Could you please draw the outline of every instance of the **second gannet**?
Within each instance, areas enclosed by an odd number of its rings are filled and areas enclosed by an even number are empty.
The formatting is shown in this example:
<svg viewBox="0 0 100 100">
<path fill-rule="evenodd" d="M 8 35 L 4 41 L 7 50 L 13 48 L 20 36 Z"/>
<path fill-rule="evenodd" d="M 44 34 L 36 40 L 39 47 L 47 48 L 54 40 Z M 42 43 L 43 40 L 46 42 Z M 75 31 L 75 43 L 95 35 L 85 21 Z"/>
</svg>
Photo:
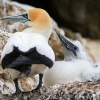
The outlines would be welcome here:
<svg viewBox="0 0 100 100">
<path fill-rule="evenodd" d="M 55 61 L 55 62 L 52 68 L 51 69 L 46 71 L 43 78 L 43 82 L 44 86 L 51 86 L 57 84 L 64 84 L 77 81 L 81 82 L 92 81 L 99 81 L 100 77 L 100 67 L 94 67 L 94 64 L 88 60 L 87 56 L 84 50 L 82 45 L 78 40 L 74 41 L 72 41 L 68 40 L 65 36 L 61 35 L 57 30 L 55 30 L 63 45 L 64 49 L 64 60 L 60 61 Z"/>
<path fill-rule="evenodd" d="M 18 71 L 23 75 L 29 75 L 30 71 L 33 70 L 37 73 L 35 74 L 39 74 L 39 78 L 40 78 L 39 84 L 36 89 L 39 89 L 42 83 L 43 72 L 47 67 L 50 68 L 52 67 L 55 59 L 54 53 L 52 49 L 48 44 L 48 40 L 51 34 L 52 30 L 52 21 L 49 15 L 45 10 L 38 8 L 33 8 L 35 9 L 31 9 L 24 13 L 17 16 L 8 16 L 1 19 L 1 20 L 8 21 L 16 21 L 26 23 L 27 21 L 29 25 L 30 22 L 30 28 L 25 29 L 21 32 L 17 32 L 12 35 L 8 41 L 4 48 L 1 56 L 2 66 L 4 69 L 7 68 L 9 69 L 10 68 L 14 69 Z M 16 87 L 16 92 L 19 92 L 18 85 L 18 78 L 14 79 L 14 80 Z M 31 65 L 33 64 L 42 64 L 40 70 L 37 66 L 31 69 Z M 12 75 L 12 72 L 10 72 L 10 75 Z M 43 65 L 47 66 L 45 67 L 45 69 Z"/>
</svg>

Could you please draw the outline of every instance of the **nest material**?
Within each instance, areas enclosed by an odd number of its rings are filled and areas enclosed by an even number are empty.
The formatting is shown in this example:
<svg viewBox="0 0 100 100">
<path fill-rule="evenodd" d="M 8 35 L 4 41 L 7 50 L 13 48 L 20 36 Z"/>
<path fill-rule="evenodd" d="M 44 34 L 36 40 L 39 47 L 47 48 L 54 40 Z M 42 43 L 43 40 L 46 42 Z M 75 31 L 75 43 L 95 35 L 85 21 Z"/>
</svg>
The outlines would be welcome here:
<svg viewBox="0 0 100 100">
<path fill-rule="evenodd" d="M 41 95 L 38 97 L 36 97 L 36 100 L 100 100 L 100 83 L 96 82 L 95 83 L 91 82 L 87 82 L 83 83 L 79 82 L 74 82 L 76 83 L 70 83 L 63 85 L 65 84 L 59 85 L 55 85 L 48 88 L 42 87 L 39 92 L 40 92 Z"/>
<path fill-rule="evenodd" d="M 91 82 L 87 82 L 83 83 L 79 82 L 74 82 L 76 83 L 69 83 L 65 85 L 64 84 L 60 85 L 56 85 L 46 88 L 47 87 L 43 87 L 37 92 L 31 93 L 33 92 L 19 94 L 17 95 L 7 96 L 3 95 L 2 98 L 4 100 L 14 100 L 12 99 L 21 100 L 100 100 L 100 83 L 96 82 L 95 83 Z"/>
</svg>

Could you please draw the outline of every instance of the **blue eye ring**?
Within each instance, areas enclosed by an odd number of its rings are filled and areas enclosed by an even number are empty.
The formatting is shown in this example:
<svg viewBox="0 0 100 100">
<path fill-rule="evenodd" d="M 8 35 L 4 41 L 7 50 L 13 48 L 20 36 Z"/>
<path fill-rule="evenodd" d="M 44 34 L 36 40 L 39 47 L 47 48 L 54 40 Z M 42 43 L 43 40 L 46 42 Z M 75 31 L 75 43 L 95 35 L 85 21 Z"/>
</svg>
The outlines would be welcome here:
<svg viewBox="0 0 100 100">
<path fill-rule="evenodd" d="M 28 15 L 29 14 L 26 13 L 22 14 L 23 17 L 28 19 Z"/>
</svg>

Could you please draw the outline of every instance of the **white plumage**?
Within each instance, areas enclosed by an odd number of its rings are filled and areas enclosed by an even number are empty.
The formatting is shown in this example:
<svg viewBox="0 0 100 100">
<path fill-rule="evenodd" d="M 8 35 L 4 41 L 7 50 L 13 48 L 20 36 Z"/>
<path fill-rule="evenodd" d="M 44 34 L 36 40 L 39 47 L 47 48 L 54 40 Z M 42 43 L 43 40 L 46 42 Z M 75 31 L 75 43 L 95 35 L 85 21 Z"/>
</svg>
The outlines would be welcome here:
<svg viewBox="0 0 100 100">
<path fill-rule="evenodd" d="M 87 62 L 89 61 L 79 60 L 75 60 L 71 61 L 55 61 L 55 62 L 52 68 L 47 70 L 45 74 L 44 73 L 43 82 L 45 86 L 49 86 L 57 84 L 61 84 L 65 83 L 63 84 L 73 82 L 77 81 L 82 82 L 84 81 L 84 80 L 81 75 L 83 74 L 83 72 L 87 70 L 87 66 L 89 68 L 91 68 L 91 63 Z"/>
<path fill-rule="evenodd" d="M 40 34 L 36 33 L 24 32 L 17 32 L 12 35 L 14 36 L 11 36 L 11 37 L 5 46 L 2 53 L 1 58 L 2 60 L 3 58 L 6 54 L 8 54 L 13 51 L 13 46 L 19 47 L 18 48 L 19 50 L 23 52 L 26 52 L 31 49 L 35 47 L 36 47 L 37 52 L 41 54 L 42 55 L 46 55 L 46 57 L 50 58 L 53 62 L 55 60 L 54 53 L 52 49 L 48 44 L 48 43 L 45 38 L 45 37 Z"/>
<path fill-rule="evenodd" d="M 65 59 L 62 61 L 55 61 L 55 62 L 52 68 L 46 71 L 43 78 L 43 83 L 45 86 L 49 86 L 57 84 L 64 84 L 77 81 L 81 82 L 92 81 L 99 81 L 100 79 L 100 67 L 94 67 L 94 64 L 88 60 L 88 59 L 80 42 L 78 41 L 73 41 L 73 42 L 69 40 L 73 45 L 70 45 L 70 52 L 66 47 L 65 49 L 65 45 L 68 45 L 66 46 L 67 48 L 69 44 L 68 42 L 67 44 L 67 38 L 63 36 L 59 38 L 64 46 Z M 73 51 L 73 47 L 77 48 Z M 76 54 L 76 55 L 73 53 L 74 51 Z M 66 44 L 64 43 L 66 42 Z M 67 55 L 66 53 L 67 51 Z"/>
</svg>

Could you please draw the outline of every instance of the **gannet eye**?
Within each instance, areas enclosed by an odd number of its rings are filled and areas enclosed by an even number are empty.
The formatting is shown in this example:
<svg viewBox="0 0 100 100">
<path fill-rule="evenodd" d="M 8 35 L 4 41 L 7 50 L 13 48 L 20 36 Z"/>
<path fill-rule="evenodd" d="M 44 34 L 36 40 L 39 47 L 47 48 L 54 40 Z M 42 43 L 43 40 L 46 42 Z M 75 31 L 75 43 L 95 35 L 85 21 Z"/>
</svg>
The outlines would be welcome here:
<svg viewBox="0 0 100 100">
<path fill-rule="evenodd" d="M 78 49 L 75 45 L 74 48 L 75 51 L 78 50 Z"/>
</svg>

